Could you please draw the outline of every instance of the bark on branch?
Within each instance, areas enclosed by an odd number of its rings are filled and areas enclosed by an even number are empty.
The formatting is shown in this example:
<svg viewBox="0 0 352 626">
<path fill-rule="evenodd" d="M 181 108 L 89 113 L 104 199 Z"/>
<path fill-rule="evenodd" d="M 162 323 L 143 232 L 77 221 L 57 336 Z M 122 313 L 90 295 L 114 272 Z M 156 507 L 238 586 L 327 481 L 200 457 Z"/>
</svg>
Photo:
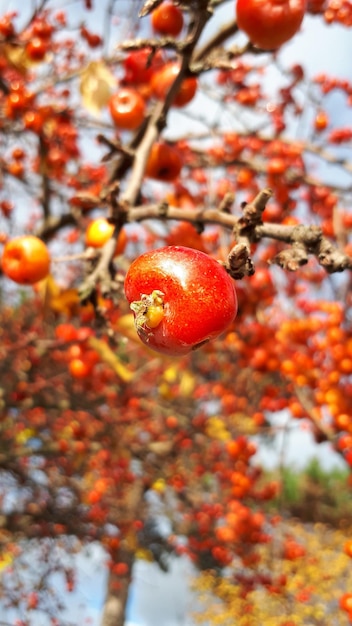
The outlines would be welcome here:
<svg viewBox="0 0 352 626">
<path fill-rule="evenodd" d="M 216 224 L 225 228 L 233 230 L 237 243 L 255 243 L 265 238 L 271 239 L 289 244 L 291 247 L 279 254 L 271 261 L 286 269 L 293 271 L 308 261 L 310 255 L 314 255 L 322 267 L 329 273 L 339 272 L 352 268 L 352 258 L 337 247 L 327 238 L 323 236 L 321 228 L 314 225 L 287 225 L 271 223 L 260 223 L 260 213 L 264 208 L 271 194 L 270 190 L 263 190 L 252 203 L 245 205 L 243 217 L 239 217 L 217 209 L 183 209 L 163 204 L 154 204 L 131 208 L 127 213 L 127 222 L 138 222 L 149 219 L 164 219 L 187 221 L 195 225 L 200 224 Z"/>
</svg>

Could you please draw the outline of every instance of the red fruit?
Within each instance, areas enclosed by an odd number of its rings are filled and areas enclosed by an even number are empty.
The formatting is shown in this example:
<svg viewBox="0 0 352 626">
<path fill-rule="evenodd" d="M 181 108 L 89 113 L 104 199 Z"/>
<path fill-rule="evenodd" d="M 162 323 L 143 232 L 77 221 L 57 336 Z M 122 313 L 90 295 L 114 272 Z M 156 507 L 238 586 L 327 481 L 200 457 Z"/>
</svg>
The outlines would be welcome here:
<svg viewBox="0 0 352 626">
<path fill-rule="evenodd" d="M 142 49 L 131 52 L 124 61 L 125 71 L 124 83 L 132 83 L 137 85 L 150 82 L 150 81 L 155 70 L 161 67 L 163 63 L 163 57 L 160 50 L 153 54 L 151 48 L 142 48 Z"/>
<path fill-rule="evenodd" d="M 50 258 L 48 250 L 44 242 L 35 236 L 28 235 L 18 237 L 8 241 L 4 247 L 2 259 L 2 269 L 4 274 L 13 281 L 20 284 L 33 284 L 43 279 L 49 274 L 50 264 Z"/>
<path fill-rule="evenodd" d="M 164 2 L 151 13 L 151 23 L 154 30 L 159 34 L 175 36 L 179 35 L 183 27 L 183 15 L 180 9 L 170 2 Z"/>
<path fill-rule="evenodd" d="M 54 27 L 50 24 L 44 19 L 37 18 L 34 22 L 32 26 L 32 29 L 33 35 L 47 40 L 50 39 L 54 31 Z"/>
<path fill-rule="evenodd" d="M 97 504 L 102 498 L 102 493 L 96 490 L 93 490 L 89 492 L 87 496 L 88 503 L 92 505 Z"/>
<path fill-rule="evenodd" d="M 266 222 L 279 222 L 281 221 L 283 217 L 282 206 L 278 204 L 272 202 L 266 206 L 264 211 L 263 214 L 263 221 Z"/>
<path fill-rule="evenodd" d="M 77 357 L 72 359 L 69 363 L 69 371 L 71 375 L 75 378 L 80 379 L 86 378 L 91 372 L 93 367 L 91 363 L 87 361 L 82 358 Z"/>
<path fill-rule="evenodd" d="M 85 326 L 83 326 L 78 329 L 77 330 L 77 341 L 82 342 L 86 341 L 95 334 L 93 329 L 89 327 Z"/>
<path fill-rule="evenodd" d="M 94 48 L 98 47 L 98 46 L 102 45 L 102 38 L 98 35 L 94 33 L 91 33 L 85 26 L 81 26 L 80 32 L 83 39 L 85 39 L 89 46 L 89 47 Z"/>
<path fill-rule="evenodd" d="M 119 563 L 114 564 L 113 568 L 112 568 L 115 575 L 123 577 L 127 575 L 129 571 L 129 567 L 128 567 L 127 563 L 121 562 L 117 562 Z"/>
<path fill-rule="evenodd" d="M 138 91 L 132 88 L 123 88 L 116 94 L 112 96 L 109 102 L 109 107 L 110 113 L 115 125 L 124 130 L 134 130 L 139 127 L 143 120 L 145 115 L 145 101 Z"/>
<path fill-rule="evenodd" d="M 352 540 L 349 540 L 345 542 L 344 547 L 344 553 L 348 555 L 350 557 L 352 557 Z M 351 608 L 352 610 L 352 607 Z"/>
<path fill-rule="evenodd" d="M 326 0 L 308 0 L 307 7 L 307 12 L 312 14 L 316 14 L 323 13 L 325 9 L 327 4 Z"/>
<path fill-rule="evenodd" d="M 180 66 L 178 62 L 170 62 L 165 65 L 154 73 L 151 80 L 151 89 L 154 97 L 160 100 L 164 100 L 172 85 L 178 75 L 180 70 Z M 183 107 L 193 99 L 197 89 L 197 79 L 194 77 L 188 77 L 183 80 L 178 91 L 173 100 L 173 105 L 177 107 Z"/>
<path fill-rule="evenodd" d="M 201 251 L 180 246 L 168 246 L 142 254 L 131 265 L 125 279 L 125 293 L 134 313 L 137 331 L 141 340 L 148 346 L 160 352 L 171 355 L 179 355 L 187 353 L 224 332 L 234 319 L 237 312 L 237 300 L 234 283 L 221 264 Z"/>
<path fill-rule="evenodd" d="M 6 14 L 1 17 L 0 22 L 0 33 L 1 37 L 5 38 L 5 39 L 13 37 L 15 34 L 15 30 L 12 21 L 11 15 L 10 14 Z"/>
<path fill-rule="evenodd" d="M 30 610 L 36 609 L 38 605 L 38 595 L 36 592 L 32 592 L 28 594 L 27 599 L 27 608 Z"/>
<path fill-rule="evenodd" d="M 47 41 L 40 37 L 34 37 L 26 44 L 26 52 L 28 57 L 33 61 L 39 61 L 43 60 L 47 52 L 48 48 Z"/>
<path fill-rule="evenodd" d="M 265 50 L 269 50 L 276 49 L 293 37 L 300 28 L 305 12 L 306 4 L 306 0 L 237 0 L 237 21 L 239 28 L 245 32 L 253 44 Z"/>
<path fill-rule="evenodd" d="M 351 467 L 352 467 L 352 449 L 350 449 L 346 451 L 344 455 L 344 458 L 347 464 Z"/>
<path fill-rule="evenodd" d="M 352 593 L 344 593 L 340 598 L 339 602 L 340 608 L 348 612 L 352 612 Z"/>
<path fill-rule="evenodd" d="M 280 175 L 284 174 L 284 173 L 287 168 L 287 166 L 285 160 L 280 157 L 273 157 L 268 161 L 267 166 L 267 170 L 268 174 L 275 175 Z"/>
<path fill-rule="evenodd" d="M 166 243 L 169 245 L 183 245 L 187 247 L 194 248 L 206 252 L 206 247 L 201 235 L 191 223 L 181 221 L 172 229 L 166 239 Z"/>
<path fill-rule="evenodd" d="M 270 270 L 264 267 L 260 267 L 256 269 L 255 274 L 248 278 L 248 282 L 250 289 L 254 291 L 254 297 L 257 299 L 271 299 L 275 294 L 275 289 L 272 278 Z"/>
<path fill-rule="evenodd" d="M 305 548 L 293 539 L 287 538 L 284 544 L 283 549 L 283 558 L 290 560 L 295 560 L 305 555 Z"/>
<path fill-rule="evenodd" d="M 53 146 L 55 147 L 49 148 L 46 158 L 46 162 L 49 167 L 55 170 L 62 170 L 65 165 L 67 160 L 67 156 L 61 148 Z"/>
<path fill-rule="evenodd" d="M 60 323 L 55 329 L 55 334 L 56 338 L 64 341 L 65 342 L 75 341 L 77 338 L 77 330 L 72 324 L 68 323 Z"/>
<path fill-rule="evenodd" d="M 342 216 L 342 220 L 343 224 L 346 229 L 352 229 L 352 213 L 344 213 Z"/>
<path fill-rule="evenodd" d="M 314 121 L 315 131 L 320 132 L 326 129 L 329 123 L 329 119 L 327 115 L 324 111 L 319 111 L 316 116 Z"/>
<path fill-rule="evenodd" d="M 145 172 L 146 176 L 152 178 L 163 181 L 168 182 L 175 180 L 181 171 L 182 163 L 180 155 L 177 149 L 164 143 L 158 142 L 152 146 L 148 159 Z"/>
<path fill-rule="evenodd" d="M 167 427 L 171 429 L 174 429 L 178 427 L 179 423 L 178 419 L 176 416 L 170 415 L 169 417 L 168 415 L 165 421 Z"/>
<path fill-rule="evenodd" d="M 8 164 L 7 167 L 7 172 L 11 175 L 18 178 L 22 178 L 24 174 L 24 164 L 19 161 L 15 161 L 13 162 Z"/>
<path fill-rule="evenodd" d="M 24 159 L 26 155 L 25 151 L 20 147 L 15 147 L 12 151 L 12 157 L 16 160 L 20 160 L 20 161 Z"/>
<path fill-rule="evenodd" d="M 14 208 L 14 204 L 10 201 L 6 200 L 2 200 L 0 203 L 0 209 L 4 217 L 8 218 L 11 215 Z"/>
<path fill-rule="evenodd" d="M 111 237 L 114 231 L 114 226 L 108 222 L 108 220 L 104 218 L 97 218 L 88 225 L 85 236 L 85 241 L 86 245 L 96 248 L 101 248 Z M 125 230 L 121 229 L 117 239 L 115 254 L 116 255 L 122 254 L 127 244 L 127 236 Z"/>
<path fill-rule="evenodd" d="M 34 132 L 39 133 L 43 128 L 44 123 L 44 119 L 41 113 L 36 111 L 29 110 L 24 113 L 23 118 L 23 123 L 25 128 Z"/>
<path fill-rule="evenodd" d="M 67 357 L 71 362 L 75 359 L 82 358 L 83 356 L 84 351 L 83 347 L 79 344 L 75 343 L 77 344 L 74 344 L 70 345 L 67 351 Z"/>
<path fill-rule="evenodd" d="M 17 82 L 14 89 L 11 85 L 11 91 L 6 97 L 4 109 L 6 117 L 13 119 L 17 117 L 21 113 L 25 111 L 33 102 L 34 96 L 20 87 L 17 90 Z"/>
</svg>

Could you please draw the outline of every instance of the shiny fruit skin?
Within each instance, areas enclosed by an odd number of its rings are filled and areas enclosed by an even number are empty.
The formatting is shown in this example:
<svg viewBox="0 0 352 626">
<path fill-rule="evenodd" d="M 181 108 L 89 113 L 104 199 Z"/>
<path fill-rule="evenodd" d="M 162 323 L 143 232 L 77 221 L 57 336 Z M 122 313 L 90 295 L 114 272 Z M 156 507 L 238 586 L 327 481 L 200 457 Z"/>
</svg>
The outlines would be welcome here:
<svg viewBox="0 0 352 626">
<path fill-rule="evenodd" d="M 145 116 L 145 102 L 142 96 L 135 89 L 126 87 L 121 89 L 120 91 L 112 96 L 109 102 L 109 108 L 112 119 L 116 126 L 123 130 L 134 130 L 140 126 Z"/>
<path fill-rule="evenodd" d="M 176 62 L 170 62 L 165 65 L 154 73 L 151 80 L 151 89 L 154 97 L 160 100 L 164 100 L 170 88 L 180 71 L 180 65 Z M 191 101 L 195 95 L 197 90 L 197 79 L 194 77 L 188 77 L 183 80 L 177 93 L 172 103 L 175 107 L 183 107 Z"/>
<path fill-rule="evenodd" d="M 151 15 L 151 24 L 154 31 L 162 35 L 178 36 L 183 28 L 183 15 L 180 9 L 170 2 L 164 2 L 154 10 Z"/>
<path fill-rule="evenodd" d="M 50 266 L 50 256 L 47 248 L 44 242 L 40 239 L 31 235 L 25 235 L 9 240 L 4 247 L 1 264 L 3 272 L 10 279 L 19 284 L 27 285 L 34 284 L 43 279 L 49 274 Z"/>
<path fill-rule="evenodd" d="M 182 161 L 179 153 L 177 149 L 165 143 L 159 142 L 155 142 L 152 147 L 147 161 L 145 173 L 147 177 L 166 182 L 170 182 L 176 179 L 180 172 L 182 167 Z"/>
<path fill-rule="evenodd" d="M 108 222 L 108 220 L 104 218 L 97 218 L 88 225 L 85 236 L 85 240 L 86 246 L 97 248 L 101 248 L 111 237 L 114 231 L 114 226 Z M 127 244 L 127 236 L 125 230 L 121 229 L 118 236 L 115 254 L 116 255 L 122 254 Z"/>
<path fill-rule="evenodd" d="M 300 28 L 305 12 L 306 4 L 306 0 L 238 0 L 236 10 L 238 27 L 246 33 L 253 44 L 265 50 L 272 50 L 277 48 L 292 38 Z"/>
<path fill-rule="evenodd" d="M 141 340 L 149 347 L 159 352 L 170 355 L 179 355 L 186 354 L 204 343 L 217 337 L 231 324 L 237 314 L 237 299 L 234 282 L 220 263 L 201 251 L 181 246 L 167 246 L 143 254 L 132 263 L 125 278 L 125 294 L 134 312 L 137 331 Z M 148 297 L 153 293 L 162 294 L 163 314 L 161 321 L 153 328 L 148 327 L 146 323 L 141 323 L 147 317 L 137 318 L 136 309 L 144 295 Z"/>
</svg>

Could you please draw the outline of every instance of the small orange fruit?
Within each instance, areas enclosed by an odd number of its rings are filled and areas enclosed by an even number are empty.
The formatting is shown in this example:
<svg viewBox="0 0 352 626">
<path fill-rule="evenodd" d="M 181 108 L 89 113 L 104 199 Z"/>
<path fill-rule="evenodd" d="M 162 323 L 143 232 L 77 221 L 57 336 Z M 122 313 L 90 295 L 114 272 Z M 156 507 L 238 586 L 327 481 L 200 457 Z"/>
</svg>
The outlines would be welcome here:
<svg viewBox="0 0 352 626">
<path fill-rule="evenodd" d="M 44 242 L 37 237 L 30 235 L 23 235 L 15 238 L 7 242 L 4 248 L 1 262 L 3 273 L 9 278 L 15 282 L 21 284 L 33 284 L 43 279 L 49 274 L 50 268 L 50 256 L 47 248 Z"/>
<path fill-rule="evenodd" d="M 101 248 L 111 237 L 114 231 L 114 225 L 110 223 L 106 218 L 97 218 L 88 225 L 85 238 L 86 245 L 95 248 Z M 125 230 L 121 228 L 117 241 L 115 255 L 122 254 L 127 244 L 127 236 Z"/>
</svg>

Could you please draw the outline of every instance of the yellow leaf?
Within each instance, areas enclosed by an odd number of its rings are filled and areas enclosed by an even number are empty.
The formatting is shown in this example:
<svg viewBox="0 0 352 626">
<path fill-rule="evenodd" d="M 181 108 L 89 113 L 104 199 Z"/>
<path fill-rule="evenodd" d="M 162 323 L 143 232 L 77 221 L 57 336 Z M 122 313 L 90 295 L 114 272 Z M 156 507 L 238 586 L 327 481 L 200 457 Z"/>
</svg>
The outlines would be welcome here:
<svg viewBox="0 0 352 626">
<path fill-rule="evenodd" d="M 205 429 L 206 434 L 209 438 L 221 441 L 228 441 L 231 437 L 230 433 L 227 429 L 222 419 L 215 416 L 208 418 Z"/>
<path fill-rule="evenodd" d="M 166 483 L 165 479 L 161 478 L 159 478 L 151 485 L 151 489 L 159 493 L 163 493 L 165 491 L 166 487 Z"/>
<path fill-rule="evenodd" d="M 36 286 L 36 290 L 42 299 L 43 303 L 44 313 L 45 314 L 49 311 L 54 311 L 55 313 L 64 314 L 71 317 L 77 313 L 80 305 L 80 301 L 77 289 L 64 289 L 59 286 L 51 275 L 50 275 L 42 281 Z"/>
<path fill-rule="evenodd" d="M 129 314 L 126 314 L 120 317 L 117 321 L 114 327 L 120 334 L 137 344 L 144 351 L 151 356 L 156 357 L 156 353 L 152 349 L 147 347 L 140 339 L 136 330 L 133 313 Z M 163 359 L 164 355 L 159 354 L 156 358 Z"/>
<path fill-rule="evenodd" d="M 194 390 L 195 386 L 195 378 L 193 374 L 188 370 L 181 370 L 178 364 L 172 364 L 166 368 L 163 374 L 163 378 L 165 382 L 161 384 L 161 389 L 159 390 L 162 396 L 164 391 L 168 392 L 170 389 L 168 385 L 172 385 L 178 382 L 179 383 L 178 392 L 181 396 L 186 398 L 191 396 Z"/>
<path fill-rule="evenodd" d="M 166 382 L 171 384 L 176 382 L 178 377 L 179 372 L 177 367 L 174 365 L 172 365 L 166 369 L 163 374 L 163 378 L 164 378 Z"/>
<path fill-rule="evenodd" d="M 18 444 L 24 444 L 31 438 L 35 435 L 35 431 L 33 429 L 27 428 L 26 428 L 16 435 L 15 439 Z"/>
<path fill-rule="evenodd" d="M 56 313 L 65 314 L 69 317 L 71 317 L 78 312 L 80 301 L 77 289 L 69 289 L 63 290 L 56 296 L 52 298 L 49 304 L 50 308 Z"/>
<path fill-rule="evenodd" d="M 27 74 L 27 70 L 38 65 L 44 60 L 49 60 L 53 56 L 46 54 L 44 59 L 38 60 L 32 59 L 27 53 L 26 47 L 22 44 L 10 43 L 5 43 L 0 45 L 0 55 L 5 57 L 10 65 L 18 71 L 23 75 Z"/>
<path fill-rule="evenodd" d="M 99 355 L 102 360 L 112 368 L 119 377 L 126 383 L 131 381 L 134 377 L 134 373 L 129 370 L 121 361 L 118 356 L 114 353 L 106 343 L 106 342 L 95 337 L 90 337 L 88 342 L 90 347 L 94 349 Z"/>
<path fill-rule="evenodd" d="M 47 298 L 51 299 L 56 296 L 60 294 L 60 287 L 55 281 L 52 275 L 48 275 L 46 278 L 35 285 L 36 292 L 40 295 L 44 302 Z"/>
<path fill-rule="evenodd" d="M 117 84 L 116 79 L 103 61 L 91 61 L 82 73 L 80 83 L 80 91 L 83 104 L 88 111 L 94 115 L 98 116 L 100 113 L 102 108 L 106 106 L 111 96 L 112 90 Z"/>
<path fill-rule="evenodd" d="M 13 554 L 9 552 L 5 552 L 1 554 L 0 555 L 0 570 L 4 569 L 9 566 L 12 562 L 14 558 Z"/>
<path fill-rule="evenodd" d="M 133 313 L 120 316 L 115 325 L 116 330 L 129 339 L 139 344 L 142 343 L 138 336 L 135 326 Z"/>
<path fill-rule="evenodd" d="M 167 383 L 161 383 L 158 387 L 158 391 L 159 395 L 168 400 L 171 400 L 174 396 L 174 394 L 169 384 Z"/>
<path fill-rule="evenodd" d="M 179 388 L 179 392 L 181 396 L 185 397 L 189 397 L 192 395 L 195 388 L 196 382 L 195 376 L 188 370 L 185 370 L 182 374 L 181 376 Z"/>
<path fill-rule="evenodd" d="M 153 556 L 150 550 L 143 548 L 138 548 L 135 554 L 136 558 L 142 560 L 150 562 L 152 562 L 154 561 Z"/>
<path fill-rule="evenodd" d="M 7 43 L 1 45 L 0 50 L 0 55 L 5 57 L 9 64 L 11 66 L 21 73 L 21 74 L 25 74 L 30 66 L 30 62 L 23 46 Z"/>
<path fill-rule="evenodd" d="M 43 311 L 45 316 L 50 310 L 50 306 L 52 299 L 58 296 L 60 292 L 60 288 L 55 281 L 53 277 L 50 274 L 48 277 L 38 283 L 35 287 L 36 292 L 38 293 L 42 300 L 43 304 Z"/>
</svg>

